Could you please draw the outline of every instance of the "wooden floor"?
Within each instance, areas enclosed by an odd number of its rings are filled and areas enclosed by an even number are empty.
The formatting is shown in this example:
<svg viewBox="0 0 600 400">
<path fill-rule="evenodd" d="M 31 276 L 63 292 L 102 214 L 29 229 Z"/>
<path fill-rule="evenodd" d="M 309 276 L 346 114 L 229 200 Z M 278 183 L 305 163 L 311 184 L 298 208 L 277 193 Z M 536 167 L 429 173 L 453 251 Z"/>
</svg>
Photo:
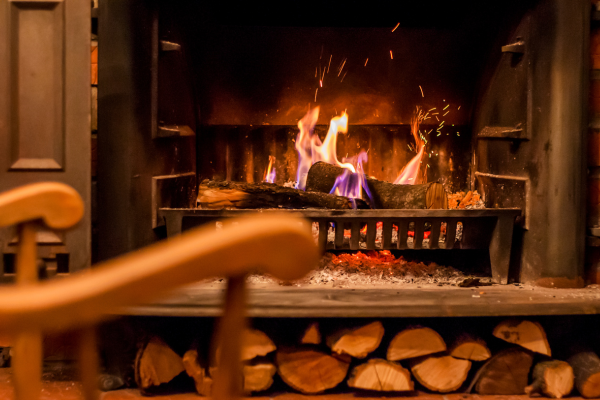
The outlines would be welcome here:
<svg viewBox="0 0 600 400">
<path fill-rule="evenodd" d="M 44 381 L 42 394 L 39 400 L 78 400 L 82 399 L 79 384 L 71 381 Z M 100 400 L 146 400 L 150 399 L 161 400 L 197 400 L 202 397 L 192 393 L 165 396 L 147 397 L 140 396 L 138 389 L 125 389 L 111 392 L 101 393 Z M 252 397 L 253 400 L 269 400 L 273 399 L 282 400 L 300 400 L 305 399 L 334 400 L 356 399 L 367 400 L 381 399 L 385 396 L 377 397 L 371 397 L 363 395 L 345 394 L 331 394 L 325 395 L 307 396 L 291 393 L 272 395 L 268 397 Z M 529 399 L 527 395 L 518 396 L 485 396 L 458 394 L 437 395 L 425 393 L 418 393 L 418 395 L 411 398 L 422 400 L 525 400 Z M 0 369 L 0 399 L 5 400 L 11 400 L 15 398 L 11 384 L 11 373 L 10 369 Z M 384 398 L 391 399 L 395 398 L 402 399 L 407 399 L 407 397 L 386 397 Z M 580 400 L 581 398 L 573 397 L 571 399 Z"/>
<path fill-rule="evenodd" d="M 248 314 L 252 317 L 429 317 L 452 316 L 500 316 L 600 314 L 600 288 L 570 289 L 554 289 L 509 285 L 482 286 L 477 288 L 464 288 L 448 286 L 424 285 L 387 286 L 363 288 L 339 288 L 319 286 L 313 287 L 309 286 L 291 287 L 271 285 L 261 287 L 251 286 L 248 298 Z M 119 312 L 126 315 L 181 316 L 219 316 L 225 285 L 196 284 L 175 292 L 172 296 L 156 303 L 127 309 Z"/>
</svg>

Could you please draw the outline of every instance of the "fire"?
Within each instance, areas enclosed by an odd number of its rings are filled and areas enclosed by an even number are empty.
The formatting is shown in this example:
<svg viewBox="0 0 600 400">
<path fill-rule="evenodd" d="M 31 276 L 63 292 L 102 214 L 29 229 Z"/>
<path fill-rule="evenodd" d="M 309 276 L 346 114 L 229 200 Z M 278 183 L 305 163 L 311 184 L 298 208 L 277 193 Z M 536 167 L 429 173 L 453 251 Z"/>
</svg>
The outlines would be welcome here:
<svg viewBox="0 0 600 400">
<path fill-rule="evenodd" d="M 269 163 L 267 169 L 265 170 L 263 178 L 263 182 L 274 183 L 275 183 L 276 177 L 276 172 L 274 163 L 275 163 L 276 158 L 273 156 L 269 156 Z"/>
<path fill-rule="evenodd" d="M 411 132 L 415 140 L 416 148 L 419 148 L 417 155 L 411 159 L 407 165 L 402 170 L 394 182 L 394 184 L 407 184 L 412 185 L 417 183 L 419 177 L 421 162 L 421 160 L 425 151 L 426 140 L 420 133 L 419 129 L 421 122 L 427 118 L 428 113 L 424 113 L 421 108 L 417 107 L 417 109 L 411 120 Z M 426 175 L 423 174 L 423 180 L 426 180 Z"/>
</svg>

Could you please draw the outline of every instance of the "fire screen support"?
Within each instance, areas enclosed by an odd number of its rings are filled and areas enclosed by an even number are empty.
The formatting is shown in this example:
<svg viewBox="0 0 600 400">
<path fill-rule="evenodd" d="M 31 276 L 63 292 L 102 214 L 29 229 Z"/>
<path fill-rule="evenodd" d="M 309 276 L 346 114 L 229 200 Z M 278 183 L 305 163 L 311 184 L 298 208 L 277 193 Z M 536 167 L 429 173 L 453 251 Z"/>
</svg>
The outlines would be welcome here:
<svg viewBox="0 0 600 400">
<path fill-rule="evenodd" d="M 384 132 L 391 137 L 410 130 L 403 114 L 412 113 L 412 103 L 421 99 L 420 84 L 410 78 L 421 71 L 425 81 L 425 94 L 441 101 L 453 92 L 463 105 L 452 128 L 457 138 L 436 144 L 454 156 L 438 168 L 432 162 L 431 175 L 453 171 L 452 184 L 461 190 L 477 189 L 483 194 L 487 208 L 520 208 L 523 214 L 513 236 L 510 275 L 518 281 L 551 286 L 578 286 L 582 285 L 585 223 L 584 195 L 586 102 L 590 4 L 584 0 L 521 0 L 487 3 L 467 0 L 451 5 L 442 1 L 427 2 L 428 13 L 415 12 L 421 4 L 398 4 L 389 13 L 416 17 L 399 25 L 408 29 L 402 45 L 420 50 L 401 60 L 409 72 L 397 78 L 391 67 L 382 74 L 396 77 L 401 91 L 414 86 L 414 98 L 402 98 L 387 105 L 388 119 L 380 126 L 365 114 L 356 126 L 367 138 L 373 132 Z M 228 63 L 222 67 L 228 69 L 216 79 L 222 65 L 215 58 L 231 60 L 218 39 L 230 25 L 275 47 L 263 46 L 254 52 L 227 36 L 233 46 L 257 57 L 295 47 L 293 42 L 277 44 L 262 25 L 271 21 L 261 14 L 240 16 L 222 12 L 217 3 L 183 2 L 177 5 L 157 0 L 99 1 L 99 84 L 98 187 L 99 259 L 105 259 L 139 248 L 166 236 L 167 230 L 160 208 L 182 208 L 195 213 L 194 186 L 202 179 L 228 175 L 219 170 L 208 176 L 222 160 L 249 157 L 238 149 L 213 157 L 216 147 L 247 138 L 246 132 L 275 138 L 271 148 L 276 148 L 295 124 L 280 120 L 266 127 L 254 120 L 265 115 L 260 107 L 278 99 L 270 99 L 278 89 L 263 83 L 264 76 L 250 77 L 245 64 Z M 372 22 L 384 17 L 368 12 L 347 22 L 331 22 L 326 16 L 276 20 L 275 28 L 288 27 L 314 36 L 326 32 L 337 38 L 343 37 L 343 29 L 387 28 L 388 22 Z M 463 42 L 480 28 L 452 22 L 464 15 L 487 26 L 481 41 Z M 229 120 L 229 113 L 217 113 L 219 105 L 232 103 L 234 110 L 245 104 L 248 109 Z M 272 74 L 274 85 L 284 84 L 286 76 L 271 63 L 263 63 Z M 199 44 L 201 37 L 194 35 L 203 29 L 211 39 Z M 381 159 L 374 164 L 380 172 L 390 166 Z M 381 153 L 394 147 L 383 142 L 378 144 Z M 233 175 L 252 178 L 237 167 Z M 390 95 L 395 90 L 383 85 L 378 88 Z M 215 17 L 223 25 L 211 32 Z M 430 48 L 416 46 L 418 40 L 431 44 Z M 305 102 L 297 118 L 307 112 Z M 214 89 L 224 83 L 227 90 Z M 382 99 L 378 92 L 369 98 Z M 362 86 L 354 85 L 351 90 L 358 91 Z M 402 56 L 394 52 L 393 60 Z M 373 57 L 368 65 L 376 65 Z"/>
</svg>

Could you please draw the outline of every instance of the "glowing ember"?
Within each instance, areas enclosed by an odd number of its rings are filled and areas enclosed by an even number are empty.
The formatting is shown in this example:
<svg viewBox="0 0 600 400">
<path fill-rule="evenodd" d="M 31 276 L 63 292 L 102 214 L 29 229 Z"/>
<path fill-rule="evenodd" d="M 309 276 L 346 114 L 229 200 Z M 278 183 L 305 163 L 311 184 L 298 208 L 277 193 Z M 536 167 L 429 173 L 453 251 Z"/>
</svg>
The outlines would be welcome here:
<svg viewBox="0 0 600 400">
<path fill-rule="evenodd" d="M 267 168 L 265 171 L 263 178 L 263 182 L 274 183 L 275 183 L 276 175 L 275 165 L 274 165 L 276 158 L 273 156 L 269 156 L 269 163 Z"/>
</svg>

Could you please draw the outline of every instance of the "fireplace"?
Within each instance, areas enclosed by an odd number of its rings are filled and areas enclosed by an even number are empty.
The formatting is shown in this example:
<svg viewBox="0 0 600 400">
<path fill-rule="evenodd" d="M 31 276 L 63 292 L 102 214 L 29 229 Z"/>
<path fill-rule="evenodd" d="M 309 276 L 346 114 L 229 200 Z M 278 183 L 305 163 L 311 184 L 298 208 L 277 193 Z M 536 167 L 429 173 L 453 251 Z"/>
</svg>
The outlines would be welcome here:
<svg viewBox="0 0 600 400">
<path fill-rule="evenodd" d="M 301 179 L 297 152 L 298 122 L 318 106 L 321 112 L 313 130 L 323 141 L 331 117 L 348 114 L 347 134 L 337 134 L 337 158 L 342 161 L 364 152 L 369 158 L 362 166 L 364 175 L 392 183 L 419 153 L 419 141 L 425 144 L 418 160 L 418 172 L 410 180 L 442 183 L 449 193 L 479 191 L 487 208 L 479 210 L 267 210 L 263 212 L 298 212 L 313 221 L 315 236 L 324 249 L 335 253 L 373 250 L 439 258 L 441 250 L 490 266 L 491 279 L 499 283 L 514 281 L 552 287 L 575 287 L 583 285 L 584 207 L 584 134 L 589 4 L 583 1 L 573 4 L 558 0 L 504 1 L 491 4 L 473 1 L 402 4 L 393 9 L 347 7 L 292 5 L 292 9 L 271 8 L 269 13 L 250 5 L 232 7 L 211 3 L 131 0 L 117 3 L 101 2 L 99 14 L 98 258 L 111 258 L 203 223 L 219 224 L 244 211 L 198 209 L 198 187 L 205 179 L 257 183 L 263 181 L 270 164 L 276 173 L 271 182 L 293 185 Z M 418 112 L 425 116 L 415 131 L 413 122 Z"/>
</svg>

